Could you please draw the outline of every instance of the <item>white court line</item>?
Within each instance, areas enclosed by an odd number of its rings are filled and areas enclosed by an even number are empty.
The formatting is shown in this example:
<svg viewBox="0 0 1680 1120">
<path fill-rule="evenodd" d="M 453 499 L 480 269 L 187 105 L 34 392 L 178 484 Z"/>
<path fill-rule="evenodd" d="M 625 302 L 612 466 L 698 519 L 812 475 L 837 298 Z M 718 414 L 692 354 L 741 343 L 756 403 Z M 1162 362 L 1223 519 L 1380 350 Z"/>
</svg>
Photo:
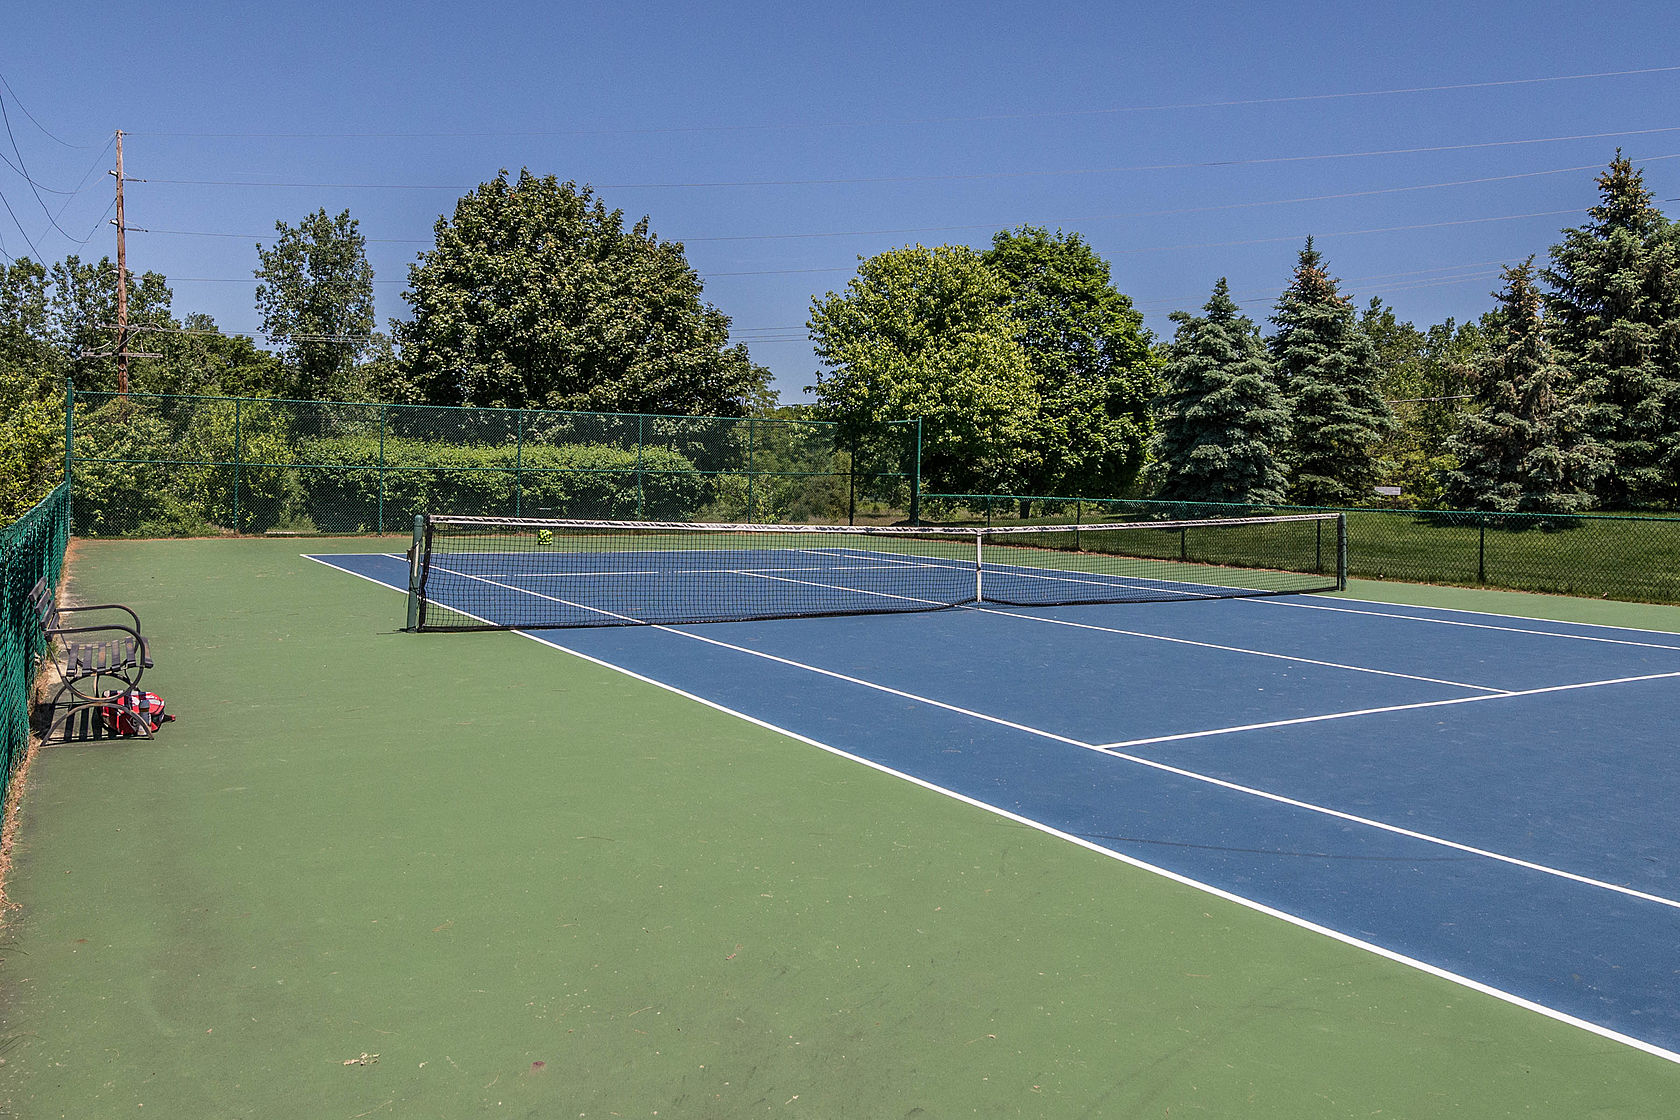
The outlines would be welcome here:
<svg viewBox="0 0 1680 1120">
<path fill-rule="evenodd" d="M 1572 641 L 1592 642 L 1658 649 L 1680 652 L 1680 645 L 1635 641 L 1630 639 L 1612 638 L 1593 635 L 1573 634 L 1486 623 L 1478 623 L 1449 619 L 1441 619 L 1389 611 L 1364 610 L 1321 603 L 1309 603 L 1292 601 L 1251 599 L 1245 601 L 1293 608 L 1319 610 L 1397 619 L 1427 624 L 1491 630 L 1518 634 L 1562 639 Z"/>
<path fill-rule="evenodd" d="M 658 626 L 665 632 L 860 686 L 1022 732 L 1113 757 L 1203 783 L 1470 854 L 1475 855 L 1677 909 L 1680 901 L 1510 856 L 1278 794 L 1123 752 L 1122 747 L 1198 736 L 1210 733 L 1191 733 L 1181 736 L 1166 736 L 1129 743 L 1097 745 L 788 658 L 670 627 Z M 1468 697 L 1340 715 L 1361 714 L 1503 699 L 1510 697 L 1680 676 L 1680 672 L 1648 676 L 1551 687 L 1530 692 Z M 1278 722 L 1279 725 L 1338 717 L 1333 715 Z M 1255 728 L 1275 725 L 1258 723 Z"/>
<path fill-rule="evenodd" d="M 969 609 L 1000 616 L 1148 639 L 1299 663 L 1475 690 L 1493 694 L 1509 694 L 1511 690 L 1349 664 L 1314 659 L 1274 652 L 1218 644 L 1049 617 L 1024 614 L 976 604 Z"/>
<path fill-rule="evenodd" d="M 1542 687 L 1531 689 L 1361 709 L 1157 736 L 1103 744 L 1096 748 L 1106 751 L 1243 732 L 1395 712 L 1516 698 L 1567 691 L 1680 677 L 1680 671 L 1667 672 Z"/>
<path fill-rule="evenodd" d="M 1597 629 L 1660 635 L 1680 640 L 1680 634 L 1672 630 L 1625 626 L 1615 624 L 1586 622 L 1574 620 L 1542 618 L 1500 612 L 1419 604 L 1396 603 L 1384 600 L 1368 600 L 1351 594 L 1343 596 L 1342 601 L 1425 610 L 1474 615 L 1485 617 L 1511 619 L 1529 622 L 1593 628 Z M 1502 592 L 1504 594 L 1531 594 L 1522 592 Z"/>
<path fill-rule="evenodd" d="M 895 571 L 900 570 L 883 564 L 853 564 L 849 565 L 814 565 L 810 566 L 746 569 L 727 567 L 714 567 L 683 569 L 581 569 L 565 571 L 511 571 L 478 573 L 487 578 L 500 579 L 547 579 L 667 576 L 698 576 L 728 574 L 748 574 L 756 572 L 850 572 Z M 462 574 L 458 570 L 435 565 L 436 570 Z"/>
<path fill-rule="evenodd" d="M 1189 599 L 1203 599 L 1214 597 L 1214 593 L 1235 591 L 1265 595 L 1266 590 L 1237 585 L 1199 584 L 1187 581 L 1170 581 L 1150 577 L 1086 571 L 1074 569 L 1034 568 L 1024 565 L 987 561 L 983 574 L 1006 578 L 1037 579 L 1055 582 L 1103 587 L 1116 587 L 1162 594 L 1182 595 Z M 960 571 L 974 571 L 973 561 L 936 558 L 941 562 L 935 565 L 914 565 L 948 567 Z M 877 556 L 885 562 L 912 564 L 892 557 L 888 554 L 875 554 L 865 549 L 837 549 Z"/>
<path fill-rule="evenodd" d="M 1076 835 L 753 716 L 668 683 L 571 648 L 535 633 L 520 632 L 523 637 L 692 701 L 716 711 L 904 781 L 1154 875 L 1341 943 L 1662 1059 L 1680 1064 L 1680 1054 L 1615 1030 L 1349 934 L 1096 843 Z M 657 627 L 668 632 L 690 636 L 681 631 Z"/>
<path fill-rule="evenodd" d="M 988 723 L 1084 749 L 1191 780 L 1371 828 L 1680 910 L 1680 901 L 1391 824 L 1259 789 L 1125 752 L 1128 747 L 1357 716 L 1504 699 L 1611 685 L 1680 677 L 1680 671 L 1547 687 L 1519 692 L 1502 693 L 1320 715 L 1197 732 L 1182 733 L 1109 744 L 1093 744 L 828 669 L 660 624 L 654 629 L 916 702 Z M 523 631 L 544 644 L 576 652 Z"/>
<path fill-rule="evenodd" d="M 522 637 L 690 700 L 733 717 L 1068 842 L 1092 852 L 1394 962 L 1679 1065 L 1679 1053 L 1381 946 L 1101 845 L 1094 842 L 741 712 L 686 690 L 570 648 L 536 633 L 516 630 Z M 1422 840 L 1627 894 L 1678 908 L 1680 903 L 1554 869 L 1475 849 L 1370 820 L 1371 825 Z M 1232 785 L 1217 779 L 1173 768 L 1151 760 L 1105 751 L 1113 757 L 1218 785 Z M 404 589 L 307 555 L 306 558 L 405 595 Z M 1357 821 L 1333 810 L 1294 801 L 1300 807 Z M 699 636 L 660 625 L 653 628 L 692 639 Z M 1254 794 L 1276 800 L 1287 800 L 1254 789 Z M 1102 749 L 1066 739 L 1067 743 L 1095 750 Z M 756 656 L 769 656 L 736 646 Z"/>
</svg>

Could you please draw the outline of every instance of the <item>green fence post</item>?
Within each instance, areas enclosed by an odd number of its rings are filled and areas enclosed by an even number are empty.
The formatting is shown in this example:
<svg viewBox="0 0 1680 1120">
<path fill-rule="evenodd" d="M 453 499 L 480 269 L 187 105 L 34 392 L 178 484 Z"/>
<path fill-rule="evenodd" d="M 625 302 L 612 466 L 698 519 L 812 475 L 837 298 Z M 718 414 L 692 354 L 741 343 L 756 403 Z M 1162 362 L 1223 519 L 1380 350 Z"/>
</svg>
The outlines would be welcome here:
<svg viewBox="0 0 1680 1120">
<path fill-rule="evenodd" d="M 1478 564 L 1477 579 L 1478 583 L 1486 583 L 1485 562 L 1485 539 L 1487 516 L 1484 514 L 1478 517 Z"/>
<path fill-rule="evenodd" d="M 523 442 L 523 426 L 524 408 L 517 411 L 516 428 L 515 498 L 515 509 L 514 513 L 516 517 L 522 516 L 522 464 Z"/>
<path fill-rule="evenodd" d="M 754 486 L 755 482 L 754 467 L 754 421 L 750 416 L 747 420 L 748 445 L 747 452 L 747 472 L 748 490 L 746 510 L 746 522 L 751 525 L 754 521 L 753 515 L 754 509 Z"/>
<path fill-rule="evenodd" d="M 72 481 L 74 434 L 74 406 L 75 398 L 72 378 L 67 376 L 65 394 L 64 462 L 64 480 L 67 484 Z"/>
<path fill-rule="evenodd" d="M 855 444 L 848 452 L 848 512 L 847 525 L 855 525 L 856 493 L 856 457 L 857 453 Z"/>
<path fill-rule="evenodd" d="M 637 501 L 636 514 L 637 520 L 645 520 L 644 448 L 645 444 L 645 414 L 638 414 L 637 461 L 636 477 L 637 481 Z"/>
<path fill-rule="evenodd" d="M 388 405 L 381 404 L 380 410 L 379 446 L 376 473 L 377 498 L 376 531 L 383 535 L 383 524 L 385 480 L 385 445 Z"/>
<path fill-rule="evenodd" d="M 923 419 L 918 418 L 916 422 L 916 457 L 911 516 L 912 524 L 921 525 L 922 519 L 920 510 L 924 486 L 923 471 L 923 460 L 925 449 Z"/>
<path fill-rule="evenodd" d="M 237 535 L 241 530 L 241 500 L 242 465 L 243 467 L 241 413 L 242 401 L 236 397 L 235 404 L 235 438 L 234 461 L 233 510 L 233 530 Z"/>
</svg>

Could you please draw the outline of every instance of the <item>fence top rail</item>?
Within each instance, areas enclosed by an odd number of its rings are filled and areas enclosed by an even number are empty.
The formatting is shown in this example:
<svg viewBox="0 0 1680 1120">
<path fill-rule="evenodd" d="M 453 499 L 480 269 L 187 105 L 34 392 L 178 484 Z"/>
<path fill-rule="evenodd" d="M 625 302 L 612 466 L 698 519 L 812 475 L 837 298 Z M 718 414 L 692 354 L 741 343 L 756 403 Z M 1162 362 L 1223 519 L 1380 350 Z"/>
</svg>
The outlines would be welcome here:
<svg viewBox="0 0 1680 1120">
<path fill-rule="evenodd" d="M 1236 507 L 1271 510 L 1293 510 L 1307 512 L 1409 516 L 1458 516 L 1473 518 L 1555 520 L 1559 519 L 1621 521 L 1680 522 L 1680 516 L 1630 513 L 1550 513 L 1526 511 L 1516 512 L 1438 508 L 1406 508 L 1345 506 L 1334 507 L 1295 505 L 1286 503 L 1270 504 L 1195 501 L 1157 498 L 1103 498 L 1045 495 L 937 493 L 923 491 L 922 501 L 946 501 L 1051 502 L 1067 504 L 1196 507 L 1227 510 Z"/>
<path fill-rule="evenodd" d="M 66 501 L 70 483 L 61 482 L 27 510 L 10 522 L 0 526 L 0 548 L 9 548 L 15 539 L 26 535 L 36 522 L 50 516 L 54 505 Z"/>
<path fill-rule="evenodd" d="M 131 392 L 123 394 L 112 391 L 73 389 L 73 399 L 78 401 L 123 399 L 200 401 L 242 403 L 337 406 L 373 409 L 394 409 L 450 411 L 479 415 L 513 414 L 651 420 L 724 421 L 732 423 L 779 424 L 830 427 L 839 427 L 836 421 L 790 417 L 693 415 L 672 413 L 603 412 L 528 408 L 497 408 L 369 401 L 337 401 L 285 398 Z M 877 422 L 879 427 L 907 427 L 918 423 L 914 419 Z"/>
</svg>

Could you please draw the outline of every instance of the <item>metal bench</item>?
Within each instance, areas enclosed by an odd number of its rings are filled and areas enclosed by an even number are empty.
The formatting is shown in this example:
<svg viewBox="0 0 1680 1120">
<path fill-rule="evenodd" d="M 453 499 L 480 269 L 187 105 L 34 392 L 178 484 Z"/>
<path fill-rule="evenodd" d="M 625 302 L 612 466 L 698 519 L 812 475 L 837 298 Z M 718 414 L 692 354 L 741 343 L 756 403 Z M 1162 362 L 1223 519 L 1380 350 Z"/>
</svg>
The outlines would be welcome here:
<svg viewBox="0 0 1680 1120">
<path fill-rule="evenodd" d="M 122 708 L 121 700 L 138 695 L 140 679 L 153 663 L 135 611 L 119 603 L 80 606 L 59 606 L 53 589 L 44 577 L 35 584 L 28 597 L 48 647 L 47 656 L 59 677 L 59 686 L 49 702 L 53 715 L 45 736 L 51 738 L 53 725 L 63 719 L 65 739 L 69 740 L 72 717 L 79 712 Z M 132 624 L 112 622 L 69 626 L 69 615 L 117 611 L 127 615 Z M 144 719 L 130 721 L 142 738 L 152 737 Z M 122 686 L 114 690 L 102 688 L 102 681 Z M 60 713 L 60 701 L 69 699 Z M 59 649 L 56 658 L 52 652 L 53 645 Z"/>
</svg>

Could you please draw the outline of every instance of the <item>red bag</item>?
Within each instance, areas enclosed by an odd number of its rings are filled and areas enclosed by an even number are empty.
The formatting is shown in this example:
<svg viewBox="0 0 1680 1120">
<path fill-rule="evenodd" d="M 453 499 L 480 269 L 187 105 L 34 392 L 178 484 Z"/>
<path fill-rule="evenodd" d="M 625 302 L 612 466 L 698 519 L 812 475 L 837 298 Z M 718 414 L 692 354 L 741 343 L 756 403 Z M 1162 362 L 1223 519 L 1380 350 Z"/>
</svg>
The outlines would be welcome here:
<svg viewBox="0 0 1680 1120">
<path fill-rule="evenodd" d="M 177 717 L 165 714 L 163 698 L 149 692 L 127 692 L 111 691 L 105 696 L 113 700 L 113 704 L 101 709 L 102 721 L 106 730 L 117 735 L 136 735 L 158 731 L 163 723 L 172 721 Z"/>
</svg>

